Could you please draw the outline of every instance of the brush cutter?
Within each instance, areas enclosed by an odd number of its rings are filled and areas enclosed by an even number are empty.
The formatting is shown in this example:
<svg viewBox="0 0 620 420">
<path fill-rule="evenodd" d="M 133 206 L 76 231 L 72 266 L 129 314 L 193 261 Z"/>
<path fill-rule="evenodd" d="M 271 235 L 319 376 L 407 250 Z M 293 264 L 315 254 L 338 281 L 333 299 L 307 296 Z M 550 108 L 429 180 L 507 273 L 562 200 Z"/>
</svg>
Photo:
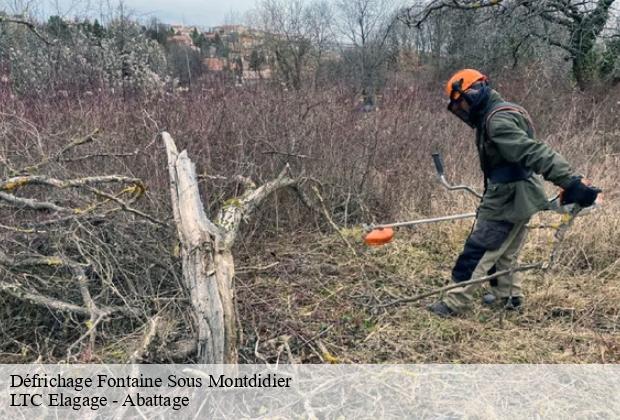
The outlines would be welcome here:
<svg viewBox="0 0 620 420">
<path fill-rule="evenodd" d="M 386 224 L 365 224 L 361 226 L 366 233 L 363 238 L 364 242 L 370 246 L 380 246 L 391 242 L 394 236 L 394 228 L 409 226 L 414 226 L 439 222 L 471 218 L 475 218 L 478 213 L 472 212 L 453 215 L 402 222 L 398 222 Z M 565 232 L 564 226 L 569 227 L 575 217 L 588 213 L 599 207 L 602 201 L 602 195 L 600 195 L 595 204 L 585 209 L 576 204 L 569 204 L 565 205 L 561 204 L 561 192 L 555 196 L 549 199 L 549 210 L 565 215 L 561 226 L 556 234 L 561 233 L 562 237 Z M 439 182 L 450 191 L 457 191 L 461 190 L 466 191 L 482 200 L 482 195 L 470 186 L 464 185 L 453 185 L 448 182 L 445 177 L 443 160 L 441 154 L 437 153 L 433 153 L 432 155 Z"/>
</svg>

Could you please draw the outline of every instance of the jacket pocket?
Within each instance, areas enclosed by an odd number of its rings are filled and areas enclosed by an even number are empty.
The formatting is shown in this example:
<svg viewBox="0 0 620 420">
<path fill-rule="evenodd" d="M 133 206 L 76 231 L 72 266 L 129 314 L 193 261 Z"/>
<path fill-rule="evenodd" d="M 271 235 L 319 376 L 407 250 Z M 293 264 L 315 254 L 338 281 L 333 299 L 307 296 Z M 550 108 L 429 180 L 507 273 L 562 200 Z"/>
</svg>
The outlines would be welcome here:
<svg viewBox="0 0 620 420">
<path fill-rule="evenodd" d="M 473 243 L 487 250 L 491 251 L 499 249 L 508 237 L 515 224 L 507 221 L 499 221 L 483 220 L 485 219 L 477 221 L 475 229 L 470 238 Z"/>
<path fill-rule="evenodd" d="M 516 190 L 516 183 L 505 183 L 499 184 L 489 184 L 485 193 L 480 207 L 485 209 L 494 213 L 504 211 L 510 208 L 514 201 Z"/>
</svg>

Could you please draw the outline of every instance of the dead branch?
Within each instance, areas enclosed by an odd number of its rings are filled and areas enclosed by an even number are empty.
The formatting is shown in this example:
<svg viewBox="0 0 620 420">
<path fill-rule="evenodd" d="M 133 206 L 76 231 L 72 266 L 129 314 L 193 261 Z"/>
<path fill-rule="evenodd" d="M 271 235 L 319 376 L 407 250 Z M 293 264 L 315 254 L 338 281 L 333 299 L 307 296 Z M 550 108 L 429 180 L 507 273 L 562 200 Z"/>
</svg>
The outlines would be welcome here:
<svg viewBox="0 0 620 420">
<path fill-rule="evenodd" d="M 241 197 L 230 200 L 222 207 L 215 220 L 217 225 L 221 227 L 224 231 L 223 244 L 226 248 L 231 248 L 234 244 L 241 222 L 249 218 L 268 196 L 280 189 L 294 186 L 298 184 L 299 180 L 288 177 L 287 174 L 291 171 L 288 163 L 275 179 L 257 188 L 253 182 L 246 183 L 246 189 Z"/>
<path fill-rule="evenodd" d="M 313 190 L 319 201 L 325 217 L 332 227 L 340 237 L 341 239 L 350 250 L 355 257 L 359 256 L 356 251 L 347 239 L 342 233 L 342 232 L 338 226 L 333 220 L 330 216 L 323 199 L 317 187 L 313 187 Z"/>
<path fill-rule="evenodd" d="M 45 158 L 38 163 L 24 168 L 17 173 L 29 173 L 35 171 L 39 169 L 43 166 L 53 161 L 59 160 L 62 156 L 72 149 L 78 146 L 89 143 L 95 140 L 96 136 L 99 132 L 99 129 L 95 129 L 94 131 L 84 137 L 77 139 L 70 142 L 54 155 Z"/>
<path fill-rule="evenodd" d="M 129 206 L 126 202 L 120 199 L 116 196 L 111 195 L 104 192 L 95 188 L 89 187 L 88 189 L 94 193 L 94 194 L 119 204 L 121 209 L 127 212 L 132 213 L 149 221 L 155 224 L 163 226 L 168 228 L 168 224 L 160 220 L 153 217 L 146 213 Z"/>
<path fill-rule="evenodd" d="M 437 289 L 411 297 L 400 298 L 380 305 L 373 305 L 374 307 L 379 308 L 391 306 L 406 303 L 416 302 L 430 296 L 454 289 L 460 287 L 481 283 L 491 280 L 500 276 L 534 269 L 543 268 L 544 263 L 534 263 L 515 267 L 510 269 L 500 271 L 493 274 L 470 280 L 458 283 L 454 283 Z"/>
<path fill-rule="evenodd" d="M 117 175 L 97 176 L 79 178 L 64 180 L 54 178 L 41 175 L 23 175 L 9 178 L 0 182 L 0 190 L 9 191 L 14 191 L 25 186 L 32 185 L 43 185 L 60 189 L 77 188 L 100 184 L 118 183 L 125 184 L 133 184 L 137 192 L 143 192 L 145 189 L 141 179 Z"/>
<path fill-rule="evenodd" d="M 0 23 L 6 22 L 7 23 L 12 23 L 25 26 L 38 38 L 48 46 L 53 46 L 54 43 L 50 41 L 38 31 L 35 25 L 31 22 L 22 19 L 0 15 Z"/>
<path fill-rule="evenodd" d="M 94 314 L 108 316 L 113 313 L 118 312 L 134 315 L 130 309 L 123 307 L 106 307 L 98 308 L 94 303 L 87 287 L 88 280 L 85 275 L 83 267 L 76 262 L 60 256 L 33 256 L 21 258 L 16 260 L 11 258 L 0 251 L 0 264 L 10 270 L 22 271 L 25 269 L 38 266 L 44 266 L 58 268 L 66 268 L 73 276 L 80 288 L 85 306 L 80 306 L 42 295 L 40 293 L 26 289 L 20 285 L 4 282 L 0 283 L 0 290 L 7 292 L 13 296 L 30 302 L 36 305 L 43 306 L 56 310 L 90 316 Z"/>
<path fill-rule="evenodd" d="M 39 293 L 27 290 L 18 285 L 5 282 L 0 282 L 0 290 L 14 297 L 28 302 L 35 305 L 44 307 L 62 312 L 69 312 L 80 315 L 86 316 L 90 315 L 90 311 L 86 308 L 71 303 L 65 302 L 39 294 Z"/>
<path fill-rule="evenodd" d="M 129 359 L 128 363 L 134 364 L 140 362 L 148 351 L 148 349 L 151 343 L 156 336 L 158 327 L 162 317 L 156 316 L 148 320 L 148 326 L 143 337 L 141 345 L 136 349 Z"/>
<path fill-rule="evenodd" d="M 137 151 L 129 153 L 94 153 L 76 157 L 72 158 L 62 158 L 58 161 L 65 163 L 76 162 L 95 158 L 112 157 L 133 157 L 137 155 Z"/>
<path fill-rule="evenodd" d="M 0 191 L 0 201 L 4 200 L 5 201 L 14 206 L 20 208 L 27 208 L 40 211 L 45 210 L 62 213 L 71 212 L 72 210 L 67 208 L 61 207 L 53 203 L 44 201 L 19 197 Z"/>
</svg>

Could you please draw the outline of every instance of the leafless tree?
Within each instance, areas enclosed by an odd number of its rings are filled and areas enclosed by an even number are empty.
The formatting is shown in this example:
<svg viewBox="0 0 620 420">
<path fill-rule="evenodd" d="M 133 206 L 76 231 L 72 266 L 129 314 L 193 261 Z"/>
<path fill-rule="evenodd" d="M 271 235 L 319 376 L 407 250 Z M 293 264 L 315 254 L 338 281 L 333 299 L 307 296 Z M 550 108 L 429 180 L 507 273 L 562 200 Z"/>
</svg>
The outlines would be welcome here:
<svg viewBox="0 0 620 420">
<path fill-rule="evenodd" d="M 303 0 L 264 0 L 259 4 L 258 11 L 261 28 L 265 31 L 265 41 L 267 49 L 272 52 L 278 72 L 286 84 L 295 89 L 300 89 L 302 84 L 303 72 L 306 66 L 311 49 L 311 43 L 309 37 L 309 26 L 304 19 L 305 7 Z"/>
<path fill-rule="evenodd" d="M 337 5 L 337 12 L 340 31 L 340 35 L 347 43 L 344 48 L 343 54 L 356 75 L 359 75 L 358 84 L 364 95 L 365 105 L 373 107 L 375 90 L 379 87 L 390 52 L 387 48 L 389 37 L 395 26 L 396 9 L 394 0 L 338 0 Z"/>
<path fill-rule="evenodd" d="M 325 0 L 318 0 L 311 3 L 306 9 L 304 18 L 307 22 L 309 30 L 308 36 L 312 44 L 312 56 L 314 64 L 314 78 L 313 80 L 315 87 L 322 72 L 322 67 L 324 63 L 325 55 L 331 47 L 335 41 L 334 32 L 334 26 L 335 22 L 334 15 L 334 10 L 332 4 Z"/>
<path fill-rule="evenodd" d="M 450 10 L 458 11 L 462 14 L 474 11 L 486 13 L 484 19 L 498 19 L 505 27 L 518 26 L 522 34 L 522 39 L 512 45 L 514 56 L 529 38 L 541 40 L 550 45 L 561 49 L 567 53 L 567 59 L 571 61 L 573 77 L 580 88 L 585 88 L 591 80 L 593 73 L 593 53 L 597 43 L 604 31 L 612 14 L 612 6 L 616 0 L 543 0 L 539 1 L 517 0 L 485 0 L 481 1 L 463 0 L 432 0 L 422 8 L 418 5 L 404 9 L 401 16 L 410 26 L 420 28 L 430 17 Z M 476 21 L 471 31 L 476 31 L 480 21 Z"/>
</svg>

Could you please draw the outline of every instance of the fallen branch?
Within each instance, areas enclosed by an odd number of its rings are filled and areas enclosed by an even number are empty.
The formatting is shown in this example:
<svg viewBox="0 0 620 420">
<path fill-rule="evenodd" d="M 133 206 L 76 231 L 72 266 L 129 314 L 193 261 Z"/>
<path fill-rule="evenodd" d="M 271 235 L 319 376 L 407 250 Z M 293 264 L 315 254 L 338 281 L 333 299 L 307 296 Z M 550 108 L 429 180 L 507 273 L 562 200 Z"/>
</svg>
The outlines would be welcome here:
<svg viewBox="0 0 620 420">
<path fill-rule="evenodd" d="M 156 336 L 158 327 L 161 319 L 158 315 L 153 318 L 149 319 L 148 328 L 145 333 L 141 344 L 134 352 L 131 356 L 128 362 L 132 364 L 142 361 L 143 357 L 147 352 L 150 345 L 152 341 Z"/>
<path fill-rule="evenodd" d="M 135 188 L 144 191 L 145 187 L 140 179 L 136 178 L 117 175 L 97 176 L 63 180 L 40 175 L 24 175 L 10 178 L 0 182 L 0 190 L 9 191 L 13 191 L 19 188 L 29 185 L 44 185 L 60 189 L 84 187 L 97 184 L 112 183 L 133 184 Z"/>
<path fill-rule="evenodd" d="M 504 275 L 509 275 L 515 273 L 544 267 L 544 263 L 532 263 L 497 272 L 491 275 L 484 276 L 479 278 L 453 284 L 436 289 L 411 297 L 400 298 L 380 305 L 373 305 L 374 307 L 379 308 L 391 306 L 399 304 L 415 302 L 434 295 L 457 288 L 485 282 Z"/>
<path fill-rule="evenodd" d="M 111 195 L 106 193 L 102 191 L 91 187 L 88 189 L 95 194 L 104 198 L 108 200 L 116 202 L 121 208 L 123 210 L 127 212 L 132 213 L 145 219 L 155 224 L 162 225 L 160 226 L 168 227 L 168 224 L 162 221 L 151 216 L 146 213 L 129 206 L 126 202 L 120 199 L 116 196 Z"/>
<path fill-rule="evenodd" d="M 4 292 L 14 297 L 28 302 L 35 305 L 44 307 L 62 312 L 69 312 L 84 316 L 89 316 L 90 312 L 87 308 L 55 299 L 32 291 L 27 290 L 16 284 L 11 284 L 4 282 L 0 282 L 0 291 Z"/>
<path fill-rule="evenodd" d="M 52 267 L 56 269 L 61 267 L 67 269 L 72 275 L 78 284 L 85 306 L 80 306 L 43 295 L 35 291 L 29 290 L 20 285 L 4 282 L 0 282 L 0 290 L 20 299 L 25 300 L 35 305 L 42 306 L 60 311 L 73 313 L 92 317 L 101 315 L 108 316 L 113 313 L 118 312 L 122 312 L 128 315 L 134 315 L 131 309 L 123 307 L 97 307 L 94 302 L 88 290 L 87 286 L 88 280 L 81 265 L 74 261 L 58 256 L 41 256 L 27 257 L 16 260 L 9 257 L 0 251 L 0 264 L 10 270 L 18 271 L 22 271 L 27 268 L 39 266 L 45 266 Z"/>
<path fill-rule="evenodd" d="M 312 188 L 320 203 L 324 216 L 331 226 L 337 232 L 341 239 L 347 246 L 354 256 L 357 257 L 358 255 L 356 251 L 351 244 L 342 233 L 340 229 L 330 216 L 323 199 L 317 187 Z"/>
<path fill-rule="evenodd" d="M 63 207 L 61 207 L 53 203 L 45 201 L 41 201 L 33 199 L 18 197 L 11 194 L 0 191 L 0 201 L 5 201 L 14 206 L 20 208 L 28 208 L 34 210 L 40 211 L 44 210 L 62 213 L 70 212 L 73 210 Z"/>
</svg>

